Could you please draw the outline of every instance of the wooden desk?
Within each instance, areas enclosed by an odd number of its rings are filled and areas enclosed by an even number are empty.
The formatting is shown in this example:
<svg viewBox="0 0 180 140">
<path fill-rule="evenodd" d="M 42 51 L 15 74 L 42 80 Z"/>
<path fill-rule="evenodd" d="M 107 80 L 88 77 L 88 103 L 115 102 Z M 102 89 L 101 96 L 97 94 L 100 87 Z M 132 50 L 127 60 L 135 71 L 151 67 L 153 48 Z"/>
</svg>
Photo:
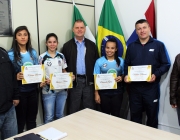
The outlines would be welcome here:
<svg viewBox="0 0 180 140">
<path fill-rule="evenodd" d="M 31 132 L 37 133 L 50 127 L 53 127 L 63 132 L 67 132 L 68 136 L 62 139 L 65 140 L 180 140 L 180 136 L 175 134 L 156 129 L 139 124 L 126 120 L 115 117 L 89 109 L 85 109 L 83 110 L 50 123 L 25 132 L 16 136 L 15 137 L 24 135 Z M 6 140 L 13 140 L 13 137 L 10 138 Z"/>
</svg>

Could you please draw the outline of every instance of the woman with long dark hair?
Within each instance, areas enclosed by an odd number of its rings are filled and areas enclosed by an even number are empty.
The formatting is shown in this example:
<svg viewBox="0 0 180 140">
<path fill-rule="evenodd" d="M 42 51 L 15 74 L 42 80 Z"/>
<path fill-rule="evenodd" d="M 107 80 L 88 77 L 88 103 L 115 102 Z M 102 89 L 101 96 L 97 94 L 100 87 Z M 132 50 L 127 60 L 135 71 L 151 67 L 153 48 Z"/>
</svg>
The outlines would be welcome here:
<svg viewBox="0 0 180 140">
<path fill-rule="evenodd" d="M 38 95 L 37 84 L 28 84 L 22 85 L 22 81 L 20 80 L 24 79 L 23 73 L 21 71 L 21 66 L 33 65 L 37 65 L 38 64 L 38 60 L 36 51 L 32 48 L 30 36 L 30 34 L 26 26 L 20 26 L 15 29 L 15 31 L 13 37 L 12 47 L 11 50 L 9 50 L 8 54 L 13 64 L 17 78 L 21 97 L 20 98 L 20 102 L 18 106 L 16 108 L 17 119 L 18 127 L 18 133 L 22 133 L 24 129 L 25 123 L 26 125 L 27 130 L 29 130 L 36 127 L 36 119 L 38 108 Z"/>
<path fill-rule="evenodd" d="M 124 60 L 120 57 L 118 57 L 118 46 L 117 42 L 115 38 L 110 38 L 112 39 L 107 40 L 105 48 L 105 56 L 103 56 L 96 61 L 94 69 L 94 74 L 117 73 L 117 78 L 116 76 L 115 80 L 117 83 L 117 89 L 111 89 L 99 90 L 95 90 L 95 102 L 101 105 L 101 111 L 104 113 L 119 117 L 120 115 L 120 110 L 123 97 L 123 83 L 122 85 L 124 70 Z"/>
</svg>

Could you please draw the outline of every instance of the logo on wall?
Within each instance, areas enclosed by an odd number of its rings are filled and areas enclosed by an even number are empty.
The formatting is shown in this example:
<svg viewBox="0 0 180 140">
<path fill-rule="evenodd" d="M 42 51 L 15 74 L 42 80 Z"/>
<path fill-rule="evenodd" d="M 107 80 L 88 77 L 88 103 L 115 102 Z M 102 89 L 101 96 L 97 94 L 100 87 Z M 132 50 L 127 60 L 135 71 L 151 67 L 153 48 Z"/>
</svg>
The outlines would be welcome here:
<svg viewBox="0 0 180 140">
<path fill-rule="evenodd" d="M 115 38 L 117 42 L 118 52 L 118 56 L 122 57 L 123 53 L 123 46 L 121 42 L 117 37 L 111 35 L 107 35 L 109 36 L 104 37 L 101 44 L 101 56 L 105 56 L 106 52 L 105 54 L 105 48 L 106 42 L 110 39 Z"/>
</svg>

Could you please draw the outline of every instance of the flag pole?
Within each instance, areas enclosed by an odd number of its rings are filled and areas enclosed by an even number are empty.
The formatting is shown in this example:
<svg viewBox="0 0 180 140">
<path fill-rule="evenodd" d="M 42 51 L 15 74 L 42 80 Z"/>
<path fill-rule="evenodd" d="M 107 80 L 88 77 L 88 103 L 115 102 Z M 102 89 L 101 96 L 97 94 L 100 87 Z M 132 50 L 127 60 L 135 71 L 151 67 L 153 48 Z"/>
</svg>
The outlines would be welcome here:
<svg viewBox="0 0 180 140">
<path fill-rule="evenodd" d="M 73 4 L 74 6 L 75 4 L 74 0 L 72 0 Z"/>
</svg>

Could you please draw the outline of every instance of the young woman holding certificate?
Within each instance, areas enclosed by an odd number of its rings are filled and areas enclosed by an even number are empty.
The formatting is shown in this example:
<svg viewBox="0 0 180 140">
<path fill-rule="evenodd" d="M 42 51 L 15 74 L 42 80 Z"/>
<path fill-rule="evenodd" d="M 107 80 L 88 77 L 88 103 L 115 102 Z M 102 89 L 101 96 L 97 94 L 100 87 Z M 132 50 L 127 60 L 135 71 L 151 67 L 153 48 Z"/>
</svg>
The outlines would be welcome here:
<svg viewBox="0 0 180 140">
<path fill-rule="evenodd" d="M 25 123 L 26 125 L 27 131 L 36 127 L 36 119 L 38 108 L 38 95 L 37 84 L 28 84 L 22 85 L 22 79 L 24 79 L 24 75 L 21 71 L 21 66 L 25 66 L 36 65 L 38 64 L 38 59 L 36 51 L 32 48 L 30 36 L 30 34 L 26 26 L 20 26 L 15 29 L 15 31 L 13 37 L 12 47 L 8 54 L 14 66 L 15 71 L 16 73 L 19 86 L 20 94 L 20 102 L 16 107 L 16 111 L 18 127 L 18 133 L 22 133 L 24 129 Z"/>
<path fill-rule="evenodd" d="M 120 57 L 118 57 L 118 46 L 117 42 L 115 38 L 110 38 L 112 39 L 107 40 L 105 50 L 106 55 L 104 56 L 103 56 L 96 61 L 94 69 L 94 74 L 101 74 L 116 73 L 117 75 L 118 76 L 114 79 L 117 83 L 117 89 L 109 89 L 99 90 L 95 90 L 95 102 L 101 105 L 101 111 L 104 113 L 119 117 L 120 115 L 120 110 L 123 97 L 123 83 L 122 85 L 124 70 L 124 60 Z"/>
<path fill-rule="evenodd" d="M 39 60 L 39 64 L 44 64 L 46 76 L 46 80 L 40 84 L 40 87 L 42 87 L 42 97 L 44 109 L 44 123 L 47 123 L 53 121 L 54 119 L 58 119 L 64 116 L 63 114 L 64 110 L 64 108 L 67 96 L 67 92 L 63 89 L 56 89 L 54 90 L 50 89 L 50 74 L 66 72 L 65 68 L 67 67 L 66 61 L 64 56 L 63 54 L 58 52 L 57 50 L 58 42 L 58 38 L 56 34 L 52 33 L 51 33 L 46 36 L 46 43 L 47 51 L 40 55 Z"/>
</svg>

